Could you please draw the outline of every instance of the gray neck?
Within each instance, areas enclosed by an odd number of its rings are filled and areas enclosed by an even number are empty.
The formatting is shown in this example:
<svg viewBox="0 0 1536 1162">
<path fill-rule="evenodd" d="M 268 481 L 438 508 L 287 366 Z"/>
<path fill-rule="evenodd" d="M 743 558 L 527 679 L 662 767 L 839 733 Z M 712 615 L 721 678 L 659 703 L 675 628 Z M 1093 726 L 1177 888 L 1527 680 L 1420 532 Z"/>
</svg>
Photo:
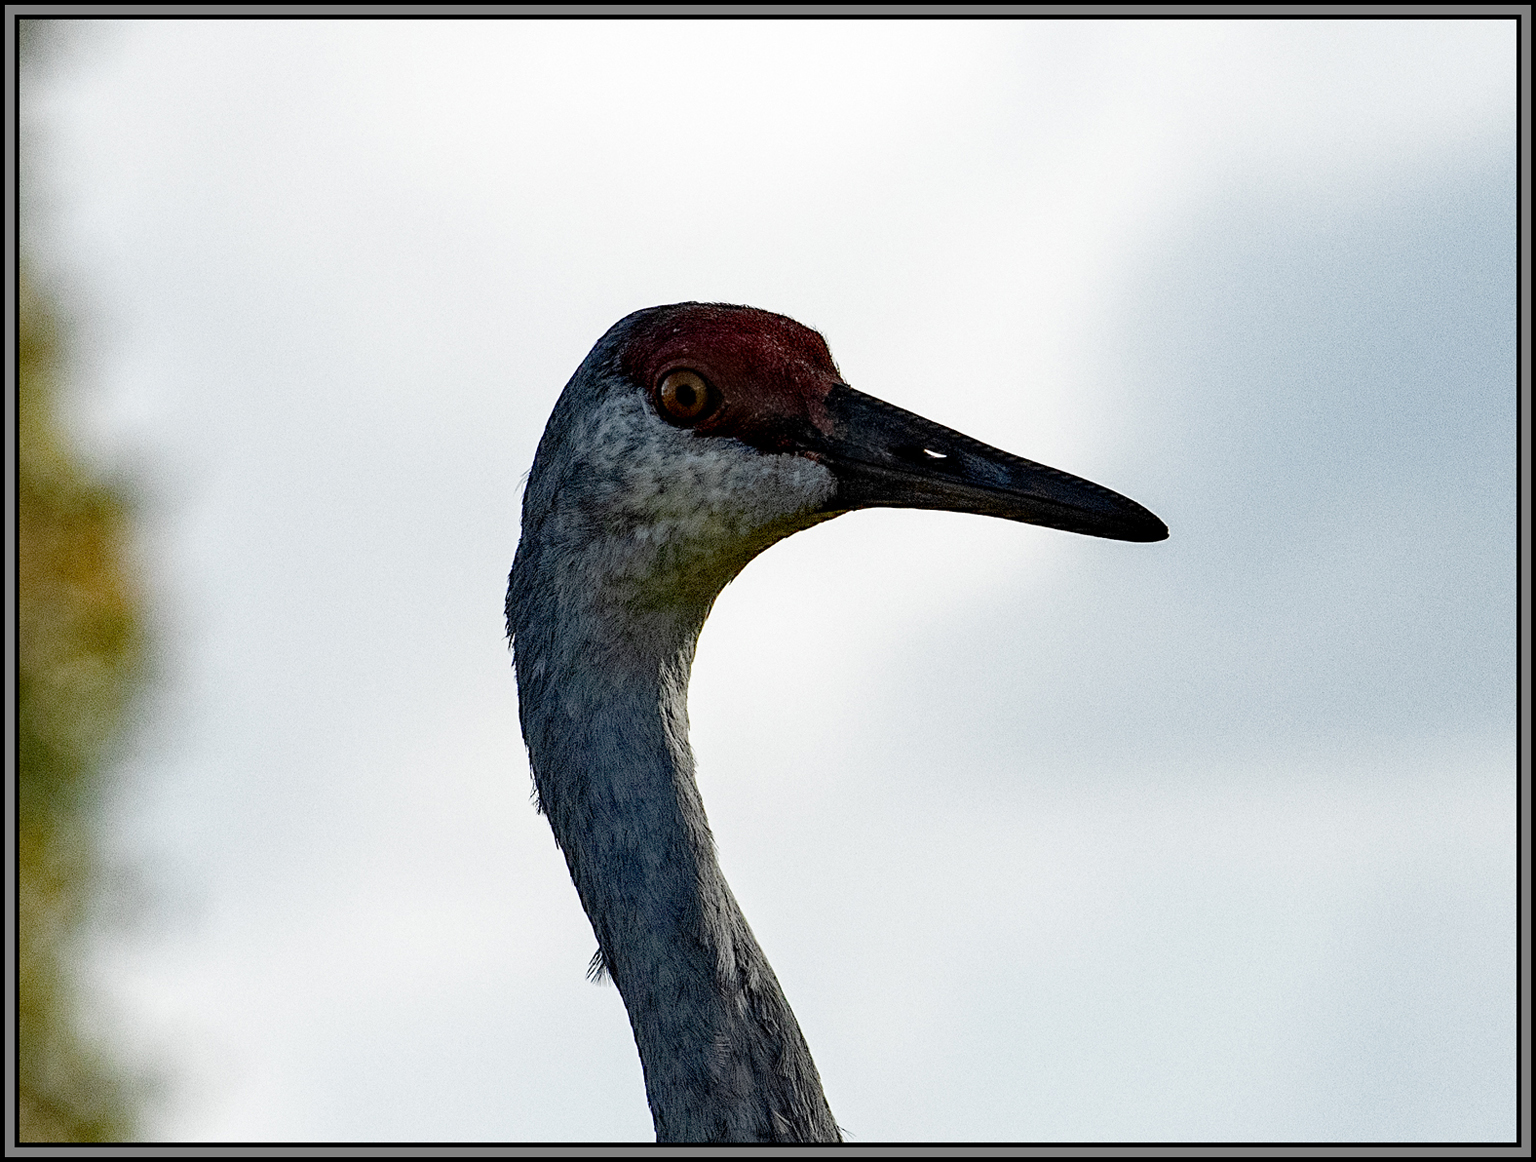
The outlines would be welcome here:
<svg viewBox="0 0 1536 1162">
<path fill-rule="evenodd" d="M 674 617 L 659 611 L 642 635 L 613 629 L 634 619 L 605 616 L 601 596 L 552 582 L 520 549 L 509 603 L 523 726 L 538 795 L 598 940 L 603 963 L 625 1002 L 640 1055 L 659 1142 L 824 1142 L 841 1140 L 804 1038 L 772 972 L 721 873 L 697 785 L 688 737 L 686 695 L 695 642 L 708 606 Z"/>
</svg>

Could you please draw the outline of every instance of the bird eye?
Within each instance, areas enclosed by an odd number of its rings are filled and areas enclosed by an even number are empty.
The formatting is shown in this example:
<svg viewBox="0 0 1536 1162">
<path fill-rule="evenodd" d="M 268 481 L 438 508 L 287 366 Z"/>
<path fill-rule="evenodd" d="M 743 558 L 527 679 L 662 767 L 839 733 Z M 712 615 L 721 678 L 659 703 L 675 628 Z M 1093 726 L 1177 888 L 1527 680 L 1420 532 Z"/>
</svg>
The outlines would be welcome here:
<svg viewBox="0 0 1536 1162">
<path fill-rule="evenodd" d="M 657 405 L 664 418 L 678 425 L 691 426 L 713 411 L 718 403 L 718 395 L 700 375 L 688 369 L 679 369 L 671 372 L 663 379 L 656 392 Z"/>
</svg>

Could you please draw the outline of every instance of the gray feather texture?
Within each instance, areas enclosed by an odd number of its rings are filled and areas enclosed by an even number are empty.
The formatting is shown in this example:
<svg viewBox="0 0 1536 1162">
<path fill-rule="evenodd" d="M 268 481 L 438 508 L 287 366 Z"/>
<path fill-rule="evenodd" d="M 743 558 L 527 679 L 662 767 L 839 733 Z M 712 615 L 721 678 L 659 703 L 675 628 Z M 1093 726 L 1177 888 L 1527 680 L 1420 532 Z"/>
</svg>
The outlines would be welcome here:
<svg viewBox="0 0 1536 1162">
<path fill-rule="evenodd" d="M 702 440 L 659 419 L 643 391 L 621 372 L 617 358 L 640 312 L 614 325 L 579 368 L 559 399 L 537 452 L 524 495 L 522 529 L 507 600 L 523 727 L 540 808 L 550 822 L 598 941 L 600 960 L 624 999 L 640 1056 L 659 1142 L 825 1142 L 841 1140 L 800 1028 L 720 870 L 698 788 L 688 738 L 687 687 L 698 634 L 718 593 L 756 554 L 784 536 L 828 518 L 819 508 L 835 487 L 827 469 L 800 456 L 766 455 L 732 439 Z"/>
</svg>

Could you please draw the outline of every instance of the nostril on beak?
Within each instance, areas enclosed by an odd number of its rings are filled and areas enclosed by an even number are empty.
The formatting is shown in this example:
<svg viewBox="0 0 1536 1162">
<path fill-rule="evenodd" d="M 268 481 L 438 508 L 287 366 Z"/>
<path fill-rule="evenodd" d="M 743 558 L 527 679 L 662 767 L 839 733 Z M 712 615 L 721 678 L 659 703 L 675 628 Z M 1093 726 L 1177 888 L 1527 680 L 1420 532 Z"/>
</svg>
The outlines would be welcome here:
<svg viewBox="0 0 1536 1162">
<path fill-rule="evenodd" d="M 961 461 L 951 454 L 926 445 L 911 444 L 893 446 L 889 451 L 896 459 L 915 466 L 920 466 L 925 470 L 953 473 L 961 468 Z"/>
</svg>

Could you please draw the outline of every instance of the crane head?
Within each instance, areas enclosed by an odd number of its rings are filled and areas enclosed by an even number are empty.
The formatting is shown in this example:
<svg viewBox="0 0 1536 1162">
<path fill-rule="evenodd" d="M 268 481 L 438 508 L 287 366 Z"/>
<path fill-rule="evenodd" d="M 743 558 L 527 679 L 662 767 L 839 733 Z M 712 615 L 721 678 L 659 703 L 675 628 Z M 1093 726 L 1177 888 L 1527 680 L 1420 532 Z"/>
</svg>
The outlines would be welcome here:
<svg viewBox="0 0 1536 1162">
<path fill-rule="evenodd" d="M 743 306 L 684 302 L 635 312 L 609 330 L 567 385 L 541 442 L 524 501 L 524 534 L 583 560 L 571 562 L 593 586 L 618 584 L 628 610 L 693 594 L 705 614 L 717 593 L 755 554 L 785 536 L 850 510 L 877 507 L 940 509 L 980 514 L 1126 541 L 1157 541 L 1168 536 L 1164 523 L 1140 504 L 1089 481 L 1006 452 L 856 390 L 844 382 L 821 335 L 787 317 Z"/>
<path fill-rule="evenodd" d="M 1096 536 L 1131 541 L 1158 541 L 1168 536 L 1165 524 L 1140 504 L 1091 482 L 1002 451 L 861 392 L 843 382 L 822 335 L 786 317 L 751 308 L 689 303 L 650 310 L 623 351 L 623 365 L 635 383 L 648 392 L 658 417 L 703 439 L 733 439 L 766 454 L 796 455 L 827 467 L 837 483 L 823 507 L 828 513 L 873 507 L 916 507 L 979 513 Z"/>
</svg>

